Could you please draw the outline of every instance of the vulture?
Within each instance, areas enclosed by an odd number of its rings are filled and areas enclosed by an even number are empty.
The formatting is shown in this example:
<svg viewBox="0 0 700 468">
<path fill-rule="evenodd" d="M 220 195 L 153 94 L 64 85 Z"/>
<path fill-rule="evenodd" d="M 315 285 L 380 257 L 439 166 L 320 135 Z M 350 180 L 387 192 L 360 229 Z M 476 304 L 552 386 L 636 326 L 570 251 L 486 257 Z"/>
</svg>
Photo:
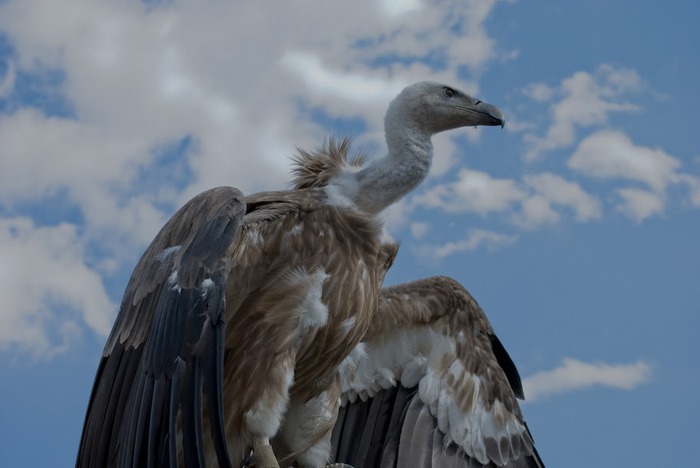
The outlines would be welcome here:
<svg viewBox="0 0 700 468">
<path fill-rule="evenodd" d="M 443 276 L 381 289 L 399 246 L 384 235 L 379 213 L 419 185 L 428 175 L 433 151 L 430 137 L 439 132 L 466 126 L 503 126 L 504 119 L 499 109 L 442 83 L 420 82 L 406 87 L 390 104 L 384 120 L 388 155 L 364 165 L 364 158 L 348 158 L 349 143 L 330 140 L 318 152 L 299 152 L 293 189 L 244 195 L 236 188 L 224 186 L 205 191 L 183 205 L 161 229 L 138 262 L 127 285 L 113 329 L 106 342 L 89 401 L 76 463 L 77 467 L 334 467 L 542 466 L 516 400 L 522 393 L 517 371 L 476 302 L 459 283 Z"/>
</svg>

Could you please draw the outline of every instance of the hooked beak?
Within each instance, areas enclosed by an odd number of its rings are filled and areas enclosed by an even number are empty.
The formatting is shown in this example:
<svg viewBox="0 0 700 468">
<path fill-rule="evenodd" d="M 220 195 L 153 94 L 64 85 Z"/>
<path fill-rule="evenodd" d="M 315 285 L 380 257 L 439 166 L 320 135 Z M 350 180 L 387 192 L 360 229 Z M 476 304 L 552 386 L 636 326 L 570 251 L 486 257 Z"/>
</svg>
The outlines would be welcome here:
<svg viewBox="0 0 700 468">
<path fill-rule="evenodd" d="M 502 113 L 496 106 L 483 102 L 479 102 L 474 106 L 474 110 L 481 116 L 480 120 L 479 125 L 490 126 L 495 126 L 500 125 L 502 129 L 505 124 L 505 120 Z"/>
</svg>

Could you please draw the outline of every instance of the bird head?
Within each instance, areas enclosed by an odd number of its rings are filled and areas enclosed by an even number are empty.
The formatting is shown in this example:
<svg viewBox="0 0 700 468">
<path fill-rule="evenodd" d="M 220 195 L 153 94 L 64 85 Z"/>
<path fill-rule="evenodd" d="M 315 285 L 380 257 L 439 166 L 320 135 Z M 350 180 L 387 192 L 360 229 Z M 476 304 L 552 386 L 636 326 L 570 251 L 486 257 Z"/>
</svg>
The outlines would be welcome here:
<svg viewBox="0 0 700 468">
<path fill-rule="evenodd" d="M 476 126 L 504 126 L 505 120 L 500 110 L 494 106 L 472 97 L 456 88 L 444 84 L 427 81 L 423 81 L 408 86 L 391 102 L 387 115 L 387 121 L 400 121 L 405 125 L 412 120 L 417 128 L 432 134 L 461 127 Z"/>
</svg>

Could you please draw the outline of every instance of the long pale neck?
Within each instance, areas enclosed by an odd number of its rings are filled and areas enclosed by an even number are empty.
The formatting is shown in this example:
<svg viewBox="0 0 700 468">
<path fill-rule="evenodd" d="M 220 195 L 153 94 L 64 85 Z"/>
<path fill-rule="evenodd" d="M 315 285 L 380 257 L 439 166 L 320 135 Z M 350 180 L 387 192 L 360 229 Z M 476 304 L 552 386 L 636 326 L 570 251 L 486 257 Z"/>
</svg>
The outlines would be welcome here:
<svg viewBox="0 0 700 468">
<path fill-rule="evenodd" d="M 433 148 L 429 134 L 423 134 L 404 127 L 400 129 L 387 128 L 387 137 L 388 153 L 386 157 L 376 160 L 368 167 L 354 174 L 357 185 L 357 191 L 353 197 L 354 204 L 363 211 L 373 214 L 377 213 L 399 200 L 415 188 L 427 177 L 432 160 Z"/>
<path fill-rule="evenodd" d="M 424 139 L 413 138 L 409 140 L 404 140 L 393 145 L 389 143 L 389 154 L 356 174 L 356 179 L 358 183 L 358 190 L 354 201 L 358 208 L 369 213 L 377 213 L 402 198 L 421 183 L 427 177 L 433 155 L 433 146 L 429 137 Z"/>
</svg>

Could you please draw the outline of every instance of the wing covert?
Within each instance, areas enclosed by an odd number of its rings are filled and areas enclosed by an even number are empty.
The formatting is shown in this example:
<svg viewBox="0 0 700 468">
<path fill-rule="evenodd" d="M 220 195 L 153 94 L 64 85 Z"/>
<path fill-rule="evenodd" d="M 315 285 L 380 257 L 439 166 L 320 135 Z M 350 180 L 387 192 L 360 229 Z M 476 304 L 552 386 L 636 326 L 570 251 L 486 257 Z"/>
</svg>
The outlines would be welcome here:
<svg viewBox="0 0 700 468">
<path fill-rule="evenodd" d="M 432 466 L 470 466 L 543 467 L 515 398 L 522 394 L 520 378 L 514 365 L 477 302 L 459 283 L 447 277 L 435 277 L 382 289 L 378 311 L 364 343 L 366 355 L 357 362 L 356 371 L 344 381 L 344 403 L 334 433 L 334 453 L 337 461 L 368 467 L 404 466 L 402 462 L 411 461 L 411 466 L 426 468 Z M 400 417 L 380 417 L 389 412 Z M 352 434 L 362 442 L 353 441 Z"/>
</svg>

